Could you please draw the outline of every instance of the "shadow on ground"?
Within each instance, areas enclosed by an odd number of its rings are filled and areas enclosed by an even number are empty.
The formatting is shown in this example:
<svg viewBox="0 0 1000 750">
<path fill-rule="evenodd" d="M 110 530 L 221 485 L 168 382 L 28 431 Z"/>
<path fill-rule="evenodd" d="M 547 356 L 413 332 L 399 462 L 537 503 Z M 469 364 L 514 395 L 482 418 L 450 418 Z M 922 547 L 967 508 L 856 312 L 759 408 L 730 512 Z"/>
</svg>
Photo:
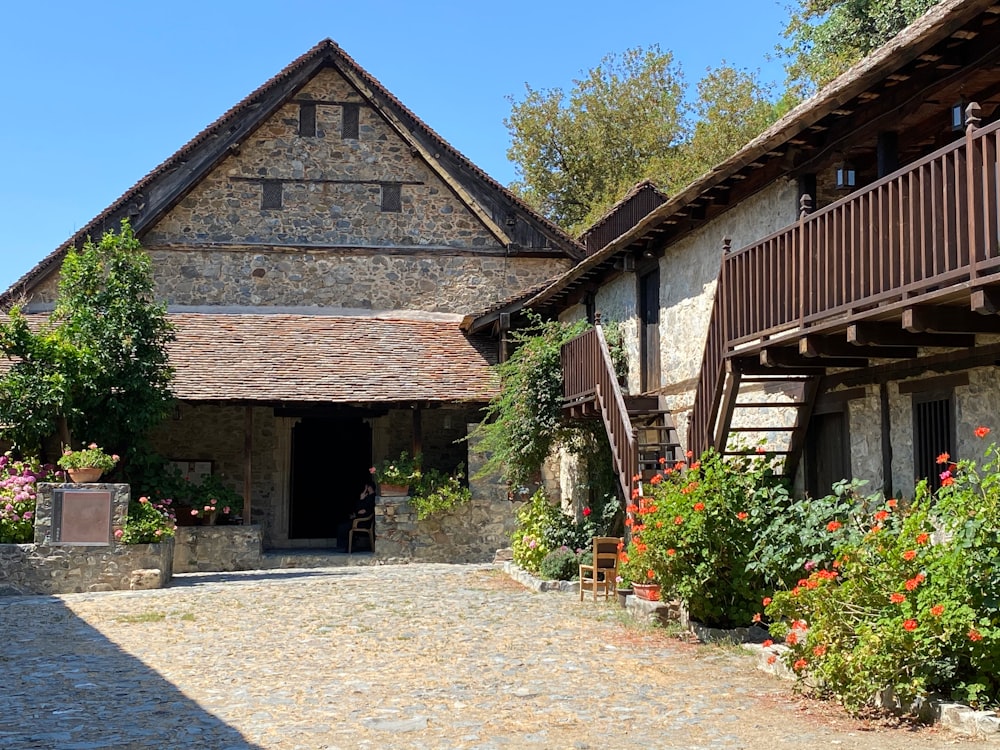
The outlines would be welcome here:
<svg viewBox="0 0 1000 750">
<path fill-rule="evenodd" d="M 175 686 L 76 616 L 58 598 L 40 596 L 0 598 L 0 632 L 4 632 L 4 645 L 0 655 L 4 709 L 0 714 L 0 747 L 26 749 L 95 750 L 99 748 L 205 747 L 220 748 L 258 748 L 241 734 L 180 692 Z"/>
</svg>

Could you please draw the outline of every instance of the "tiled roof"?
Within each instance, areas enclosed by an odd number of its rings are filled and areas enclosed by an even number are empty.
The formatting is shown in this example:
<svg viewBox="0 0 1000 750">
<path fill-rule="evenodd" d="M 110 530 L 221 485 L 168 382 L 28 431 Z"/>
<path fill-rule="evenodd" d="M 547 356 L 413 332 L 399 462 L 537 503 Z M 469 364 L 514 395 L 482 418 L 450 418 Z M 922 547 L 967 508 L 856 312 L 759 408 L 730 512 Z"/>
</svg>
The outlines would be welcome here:
<svg viewBox="0 0 1000 750">
<path fill-rule="evenodd" d="M 456 321 L 398 319 L 379 317 L 280 314 L 170 313 L 176 328 L 176 339 L 170 346 L 170 362 L 176 369 L 173 389 L 177 398 L 190 401 L 217 400 L 276 402 L 486 401 L 497 391 L 490 365 L 496 363 L 496 345 L 485 338 L 465 337 Z"/>
<path fill-rule="evenodd" d="M 170 312 L 169 317 L 175 326 L 176 339 L 169 345 L 170 363 L 176 369 L 172 389 L 176 398 L 187 401 L 367 403 L 394 401 L 485 402 L 498 391 L 490 366 L 496 363 L 496 343 L 485 337 L 463 335 L 457 317 L 396 313 L 358 315 Z M 38 327 L 48 314 L 28 315 L 30 326 Z M 0 374 L 9 368 L 10 361 L 0 356 Z"/>
</svg>

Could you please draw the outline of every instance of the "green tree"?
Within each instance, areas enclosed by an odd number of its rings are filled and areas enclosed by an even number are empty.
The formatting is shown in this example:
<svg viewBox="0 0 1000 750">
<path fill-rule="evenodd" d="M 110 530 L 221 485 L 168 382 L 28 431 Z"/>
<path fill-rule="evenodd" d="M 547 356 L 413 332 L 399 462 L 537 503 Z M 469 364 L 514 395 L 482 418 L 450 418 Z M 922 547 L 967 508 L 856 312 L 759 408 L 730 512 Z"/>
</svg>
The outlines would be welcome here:
<svg viewBox="0 0 1000 750">
<path fill-rule="evenodd" d="M 629 49 L 622 55 L 607 55 L 566 93 L 562 89 L 536 90 L 526 84 L 526 97 L 519 102 L 511 98 L 512 112 L 505 122 L 513 141 L 507 155 L 515 164 L 519 178 L 513 188 L 545 215 L 569 230 L 580 230 L 597 218 L 627 188 L 646 177 L 649 164 L 680 144 L 687 136 L 683 77 L 671 54 L 654 47 Z"/>
<path fill-rule="evenodd" d="M 692 106 L 684 103 L 684 78 L 672 55 L 655 47 L 629 50 L 621 57 L 608 55 L 567 95 L 560 89 L 539 92 L 528 87 L 526 98 L 513 104 L 511 116 L 505 121 L 513 141 L 507 155 L 515 164 L 520 178 L 513 187 L 535 208 L 570 231 L 582 231 L 625 194 L 635 183 L 648 178 L 668 193 L 678 189 L 742 147 L 776 118 L 777 112 L 771 101 L 771 89 L 760 82 L 758 74 L 723 64 L 709 71 L 697 86 L 698 95 Z"/>
<path fill-rule="evenodd" d="M 890 39 L 936 4 L 939 0 L 798 0 L 784 33 L 787 44 L 778 48 L 779 52 L 789 58 L 787 65 L 789 91 L 798 97 L 807 96 L 836 77 Z"/>
<path fill-rule="evenodd" d="M 697 85 L 697 98 L 694 105 L 694 121 L 690 139 L 676 152 L 671 155 L 661 174 L 653 173 L 653 179 L 666 187 L 681 187 L 723 161 L 744 146 L 777 119 L 779 109 L 772 103 L 773 93 L 772 87 L 761 83 L 758 72 L 738 69 L 723 62 L 718 68 L 709 68 Z"/>
<path fill-rule="evenodd" d="M 12 366 L 0 381 L 0 435 L 13 442 L 22 454 L 36 451 L 44 439 L 57 431 L 62 442 L 70 445 L 72 436 L 95 442 L 127 458 L 135 453 L 150 429 L 165 417 L 171 401 L 170 382 L 172 377 L 166 347 L 173 335 L 164 305 L 154 302 L 150 261 L 127 221 L 123 221 L 119 233 L 106 232 L 97 244 L 88 239 L 81 251 L 70 249 L 62 264 L 56 306 L 48 322 L 33 333 L 19 307 L 12 308 L 5 322 L 0 322 L 0 351 L 12 360 Z"/>
</svg>

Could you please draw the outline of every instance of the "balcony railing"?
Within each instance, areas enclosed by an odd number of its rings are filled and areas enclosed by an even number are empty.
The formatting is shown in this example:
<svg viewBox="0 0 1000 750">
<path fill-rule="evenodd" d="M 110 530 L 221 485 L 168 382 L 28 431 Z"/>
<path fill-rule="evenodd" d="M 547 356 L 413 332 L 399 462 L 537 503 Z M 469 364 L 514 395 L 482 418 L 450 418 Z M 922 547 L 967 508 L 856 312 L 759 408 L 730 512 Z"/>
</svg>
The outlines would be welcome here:
<svg viewBox="0 0 1000 750">
<path fill-rule="evenodd" d="M 564 403 L 570 408 L 594 404 L 603 421 L 610 440 L 615 470 L 626 501 L 631 497 L 632 478 L 638 471 L 639 459 L 636 439 L 613 365 L 609 349 L 600 326 L 595 326 L 563 345 L 561 352 L 561 361 L 564 378 Z"/>
<path fill-rule="evenodd" d="M 816 212 L 804 216 L 792 226 L 723 257 L 692 418 L 690 447 L 698 452 L 717 442 L 715 423 L 723 384 L 723 359 L 738 346 L 841 317 L 855 316 L 893 302 L 914 303 L 938 290 L 962 284 L 974 287 L 998 280 L 990 277 L 1000 269 L 1000 197 L 1000 178 L 997 155 L 1000 144 L 1000 122 L 978 128 L 978 105 L 971 105 L 965 137 Z"/>
</svg>

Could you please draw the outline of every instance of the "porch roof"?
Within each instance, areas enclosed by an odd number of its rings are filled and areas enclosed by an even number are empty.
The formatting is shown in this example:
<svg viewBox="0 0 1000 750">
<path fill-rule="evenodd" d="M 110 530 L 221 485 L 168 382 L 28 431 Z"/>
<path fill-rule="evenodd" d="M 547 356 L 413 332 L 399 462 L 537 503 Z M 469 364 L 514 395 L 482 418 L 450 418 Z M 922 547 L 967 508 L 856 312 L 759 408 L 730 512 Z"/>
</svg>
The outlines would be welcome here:
<svg viewBox="0 0 1000 750">
<path fill-rule="evenodd" d="M 496 344 L 483 337 L 463 335 L 458 321 L 436 316 L 411 317 L 390 313 L 360 315 L 256 314 L 171 312 L 169 317 L 176 326 L 176 339 L 170 346 L 170 360 L 176 371 L 172 389 L 178 399 L 189 401 L 221 401 L 358 403 L 425 401 L 476 402 L 488 400 L 497 390 L 490 366 L 496 362 Z"/>
</svg>

